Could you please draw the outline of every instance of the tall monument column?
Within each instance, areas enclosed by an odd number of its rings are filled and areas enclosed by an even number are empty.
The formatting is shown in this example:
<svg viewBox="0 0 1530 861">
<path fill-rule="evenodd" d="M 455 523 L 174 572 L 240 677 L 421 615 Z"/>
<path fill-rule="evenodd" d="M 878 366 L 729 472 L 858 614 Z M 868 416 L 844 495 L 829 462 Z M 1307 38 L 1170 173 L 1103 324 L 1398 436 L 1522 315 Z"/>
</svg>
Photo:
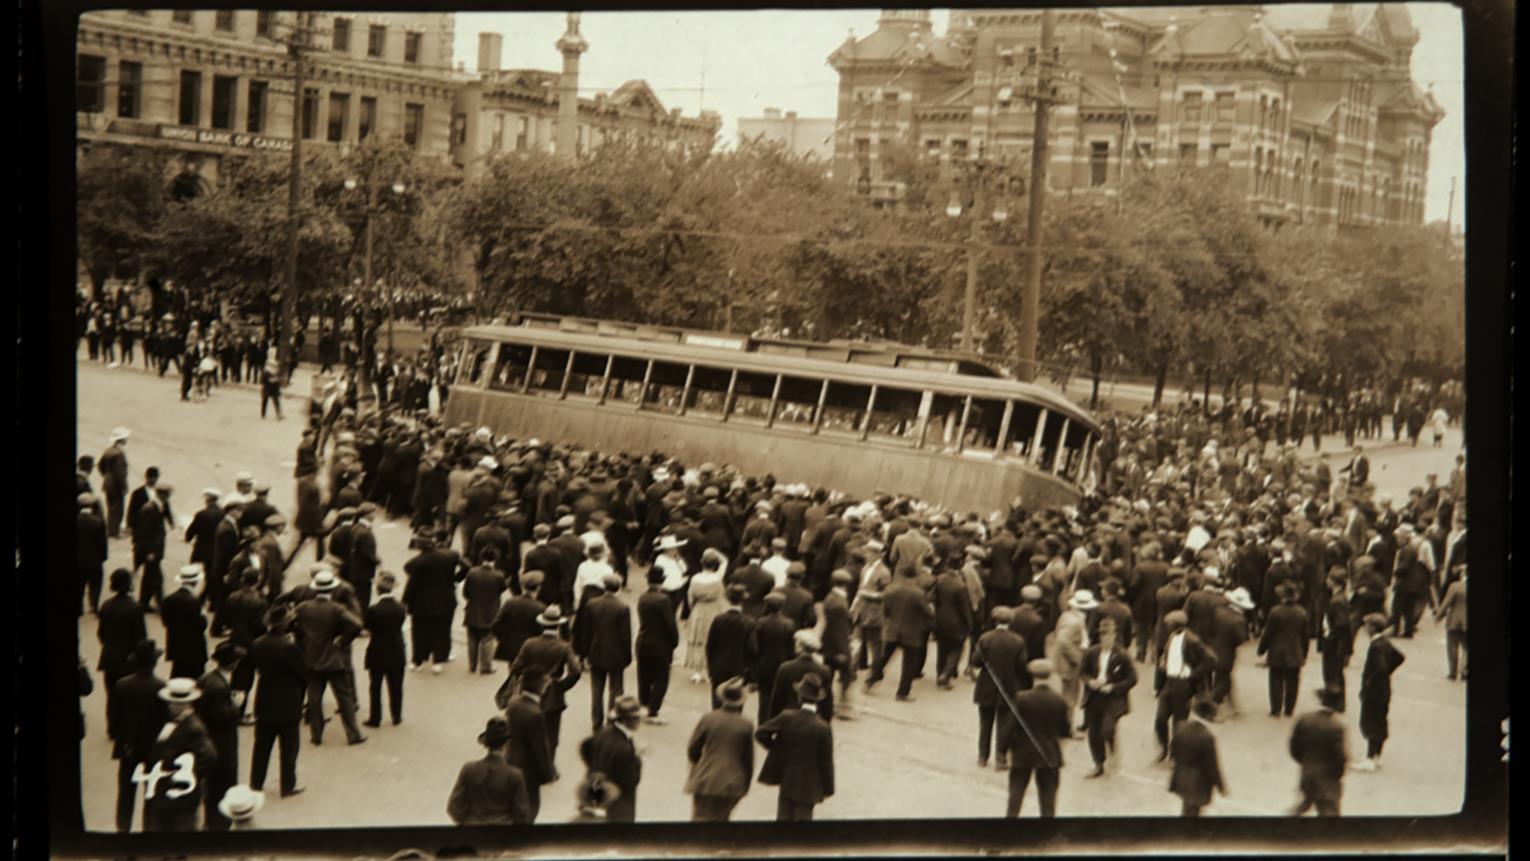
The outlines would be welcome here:
<svg viewBox="0 0 1530 861">
<path fill-rule="evenodd" d="M 579 64 L 580 55 L 588 48 L 588 44 L 579 32 L 580 13 L 570 12 L 567 16 L 567 30 L 557 42 L 556 46 L 563 56 L 563 67 L 559 82 L 559 99 L 556 153 L 560 158 L 575 158 L 577 153 L 578 105 L 577 99 Z"/>
</svg>

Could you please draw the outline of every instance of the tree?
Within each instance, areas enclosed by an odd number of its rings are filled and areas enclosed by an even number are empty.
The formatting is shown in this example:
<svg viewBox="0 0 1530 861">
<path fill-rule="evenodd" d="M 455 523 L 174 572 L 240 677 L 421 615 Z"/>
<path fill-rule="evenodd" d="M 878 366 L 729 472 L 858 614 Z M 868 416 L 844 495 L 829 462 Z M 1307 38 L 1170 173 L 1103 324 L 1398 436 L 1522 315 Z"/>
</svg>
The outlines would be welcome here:
<svg viewBox="0 0 1530 861">
<path fill-rule="evenodd" d="M 85 265 L 91 280 L 92 297 L 96 297 L 107 278 L 133 278 L 142 270 L 146 258 L 155 245 L 155 231 L 169 204 L 169 182 L 173 162 L 164 152 L 146 148 L 103 145 L 90 148 L 81 158 L 78 165 L 76 206 L 78 255 Z"/>
</svg>

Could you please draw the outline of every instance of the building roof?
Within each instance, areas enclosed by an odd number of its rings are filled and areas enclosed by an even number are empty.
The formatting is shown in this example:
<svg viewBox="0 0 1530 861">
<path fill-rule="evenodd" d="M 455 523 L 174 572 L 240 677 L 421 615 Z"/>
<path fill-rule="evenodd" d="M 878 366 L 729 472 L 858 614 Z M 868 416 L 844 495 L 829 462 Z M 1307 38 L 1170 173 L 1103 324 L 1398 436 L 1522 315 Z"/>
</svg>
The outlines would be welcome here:
<svg viewBox="0 0 1530 861">
<path fill-rule="evenodd" d="M 960 66 L 966 63 L 966 55 L 951 36 L 936 37 L 926 29 L 883 25 L 867 37 L 860 39 L 849 39 L 829 56 L 831 66 L 846 62 L 870 63 L 898 61 L 907 62 L 926 62 L 946 66 Z"/>
<path fill-rule="evenodd" d="M 1382 110 L 1398 112 L 1418 112 L 1430 116 L 1443 117 L 1444 111 L 1432 94 L 1418 87 L 1416 83 L 1409 80 L 1383 84 L 1377 94 L 1377 104 Z"/>
<path fill-rule="evenodd" d="M 1233 8 L 1211 12 L 1165 35 L 1149 49 L 1148 54 L 1170 58 L 1236 55 L 1250 55 L 1292 65 L 1298 63 L 1298 55 L 1264 20 L 1257 9 Z"/>
<path fill-rule="evenodd" d="M 609 97 L 610 102 L 620 107 L 630 106 L 653 110 L 662 113 L 665 109 L 661 102 L 651 88 L 644 80 L 634 79 L 624 83 L 615 90 Z"/>
</svg>

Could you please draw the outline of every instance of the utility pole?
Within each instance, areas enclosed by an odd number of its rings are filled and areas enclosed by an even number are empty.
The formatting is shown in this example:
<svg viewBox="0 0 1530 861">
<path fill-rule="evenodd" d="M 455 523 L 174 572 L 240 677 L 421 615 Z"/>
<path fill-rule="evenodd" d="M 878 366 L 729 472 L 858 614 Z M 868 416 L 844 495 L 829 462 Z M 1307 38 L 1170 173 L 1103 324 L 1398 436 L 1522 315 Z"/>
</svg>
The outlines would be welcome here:
<svg viewBox="0 0 1530 861">
<path fill-rule="evenodd" d="M 1034 102 L 1035 108 L 1027 233 L 1027 278 L 1022 300 L 1019 330 L 1019 378 L 1029 383 L 1037 377 L 1036 357 L 1038 337 L 1039 297 L 1041 287 L 1043 210 L 1047 186 L 1048 140 L 1048 126 L 1050 103 L 1053 96 L 1050 77 L 1055 14 L 1052 10 L 1043 10 L 1041 38 L 1038 54 L 1038 79 Z"/>
<path fill-rule="evenodd" d="M 978 263 L 981 221 L 984 209 L 983 178 L 975 168 L 973 175 L 973 204 L 970 214 L 971 225 L 967 255 L 967 269 L 964 299 L 963 325 L 961 344 L 962 352 L 976 353 L 975 320 L 976 293 L 979 271 Z"/>
<path fill-rule="evenodd" d="M 293 326 L 298 288 L 297 271 L 301 209 L 302 125 L 305 112 L 305 64 L 304 53 L 312 13 L 299 11 L 294 13 L 295 21 L 288 49 L 294 63 L 294 94 L 291 141 L 292 145 L 289 178 L 288 213 L 288 254 L 286 264 L 286 284 L 281 297 L 278 326 L 278 356 L 285 372 L 294 367 L 297 360 L 293 350 Z"/>
</svg>

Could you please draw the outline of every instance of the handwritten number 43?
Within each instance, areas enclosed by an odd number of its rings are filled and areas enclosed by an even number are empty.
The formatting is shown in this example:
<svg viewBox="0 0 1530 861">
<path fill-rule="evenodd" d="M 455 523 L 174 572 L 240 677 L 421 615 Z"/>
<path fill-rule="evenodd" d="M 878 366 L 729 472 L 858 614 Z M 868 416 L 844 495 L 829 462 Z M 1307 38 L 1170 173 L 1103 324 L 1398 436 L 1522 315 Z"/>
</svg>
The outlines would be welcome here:
<svg viewBox="0 0 1530 861">
<path fill-rule="evenodd" d="M 162 762 L 155 762 L 152 769 L 146 771 L 142 762 L 135 767 L 132 777 L 133 782 L 144 784 L 145 800 L 154 798 L 160 782 L 163 778 L 170 778 L 172 786 L 164 791 L 167 797 L 173 799 L 182 797 L 194 791 L 198 785 L 194 770 L 195 756 L 192 752 L 185 752 L 173 759 L 174 771 L 165 771 Z"/>
</svg>

